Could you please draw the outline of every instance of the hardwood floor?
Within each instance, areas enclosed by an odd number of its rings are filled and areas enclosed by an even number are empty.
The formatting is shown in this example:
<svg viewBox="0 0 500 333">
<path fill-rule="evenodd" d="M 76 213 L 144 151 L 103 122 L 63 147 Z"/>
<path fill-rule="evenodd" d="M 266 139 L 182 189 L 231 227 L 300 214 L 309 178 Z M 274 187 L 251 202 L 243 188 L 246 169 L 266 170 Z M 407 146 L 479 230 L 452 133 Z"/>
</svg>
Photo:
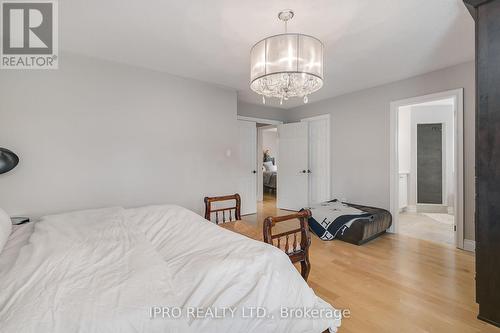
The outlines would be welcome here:
<svg viewBox="0 0 500 333">
<path fill-rule="evenodd" d="M 404 212 L 399 214 L 399 233 L 411 237 L 431 241 L 437 243 L 453 245 L 455 244 L 454 226 L 454 219 L 453 215 L 447 214 L 415 213 Z"/>
<path fill-rule="evenodd" d="M 500 332 L 499 329 L 476 319 L 478 309 L 474 299 L 474 257 L 472 253 L 458 250 L 450 246 L 438 244 L 401 235 L 388 234 L 362 246 L 356 246 L 340 241 L 325 242 L 312 235 L 312 244 L 310 252 L 312 267 L 309 277 L 309 284 L 317 294 L 338 309 L 350 309 L 351 318 L 344 318 L 339 332 L 412 332 Z M 266 196 L 267 200 L 259 204 L 258 214 L 243 216 L 243 220 L 228 228 L 257 239 L 262 238 L 262 221 L 267 216 L 287 213 L 276 209 L 273 200 Z"/>
</svg>

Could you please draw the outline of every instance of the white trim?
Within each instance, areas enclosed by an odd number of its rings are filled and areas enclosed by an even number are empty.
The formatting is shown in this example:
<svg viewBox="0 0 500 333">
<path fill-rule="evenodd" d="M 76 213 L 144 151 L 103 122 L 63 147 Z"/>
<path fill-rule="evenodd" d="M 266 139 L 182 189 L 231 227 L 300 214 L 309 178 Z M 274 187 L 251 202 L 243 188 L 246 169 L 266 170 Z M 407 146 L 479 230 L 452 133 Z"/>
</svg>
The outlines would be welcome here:
<svg viewBox="0 0 500 333">
<path fill-rule="evenodd" d="M 262 202 L 263 200 L 263 178 L 262 163 L 262 158 L 263 134 L 262 127 L 257 127 L 257 153 L 256 151 L 257 157 L 257 202 Z"/>
<path fill-rule="evenodd" d="M 448 214 L 454 215 L 454 210 L 450 213 L 449 213 L 448 206 L 441 204 L 425 204 L 417 203 L 416 207 L 417 213 L 433 213 Z"/>
<path fill-rule="evenodd" d="M 257 179 L 255 179 L 255 188 L 254 193 L 255 195 L 252 200 L 248 200 L 247 202 L 254 201 L 254 206 L 253 203 L 250 210 L 249 203 L 245 204 L 246 197 L 248 196 L 240 191 L 246 191 L 246 187 L 242 187 L 240 182 L 237 186 L 240 188 L 239 192 L 242 197 L 242 207 L 241 215 L 249 215 L 257 213 L 257 202 L 258 196 L 257 198 L 258 193 L 257 188 Z M 255 133 L 255 140 L 252 144 L 254 149 L 254 165 L 253 169 L 256 170 L 258 162 L 257 149 L 258 149 L 257 144 L 257 127 L 255 122 L 250 121 L 238 120 L 238 129 L 241 130 L 241 126 L 248 126 L 252 128 L 252 137 Z M 241 134 L 239 134 L 239 144 L 241 147 Z M 243 170 L 244 173 L 250 174 L 250 170 Z"/>
<path fill-rule="evenodd" d="M 277 132 L 277 125 L 266 125 L 264 126 L 257 127 L 262 130 L 263 130 L 263 131 L 272 129 L 276 129 Z"/>
<path fill-rule="evenodd" d="M 407 208 L 406 212 L 407 211 L 409 213 L 417 213 L 417 207 L 414 205 L 408 205 Z"/>
<path fill-rule="evenodd" d="M 325 119 L 330 120 L 330 114 L 324 114 L 326 115 L 322 115 L 311 117 L 301 119 L 301 123 L 303 121 L 309 121 L 320 120 Z"/>
<path fill-rule="evenodd" d="M 395 233 L 399 232 L 398 215 L 398 198 L 399 173 L 398 168 L 399 163 L 398 156 L 398 111 L 400 107 L 442 99 L 453 97 L 455 101 L 454 106 L 456 139 L 455 152 L 455 179 L 456 185 L 455 206 L 455 219 L 457 228 L 456 237 L 456 247 L 464 249 L 464 150 L 463 139 L 464 135 L 463 130 L 463 88 L 462 88 L 421 96 L 390 102 L 390 210 L 393 217 L 393 224 L 389 231 Z"/>
<path fill-rule="evenodd" d="M 263 173 L 262 168 L 263 144 L 263 132 L 268 129 L 273 128 L 277 128 L 277 125 L 269 125 L 265 126 L 257 127 L 257 202 L 263 202 Z M 278 165 L 279 153 L 278 156 L 275 156 L 275 164 Z M 279 139 L 278 141 L 278 150 L 279 148 Z"/>
<path fill-rule="evenodd" d="M 331 179 L 331 164 L 332 166 L 331 159 L 331 115 L 329 114 L 322 115 L 311 117 L 304 118 L 299 121 L 303 122 L 307 122 L 321 120 L 326 120 L 327 122 L 326 138 L 327 154 L 327 164 L 326 168 L 327 172 L 327 185 L 328 183 L 327 194 L 328 198 L 331 199 L 332 188 Z"/>
<path fill-rule="evenodd" d="M 463 249 L 467 251 L 474 252 L 475 252 L 475 248 L 476 246 L 475 241 L 472 240 L 464 239 L 464 245 Z"/>
<path fill-rule="evenodd" d="M 247 121 L 265 124 L 272 125 L 276 125 L 283 124 L 283 121 L 274 120 L 261 118 L 249 117 L 237 115 L 237 120 Z"/>
</svg>

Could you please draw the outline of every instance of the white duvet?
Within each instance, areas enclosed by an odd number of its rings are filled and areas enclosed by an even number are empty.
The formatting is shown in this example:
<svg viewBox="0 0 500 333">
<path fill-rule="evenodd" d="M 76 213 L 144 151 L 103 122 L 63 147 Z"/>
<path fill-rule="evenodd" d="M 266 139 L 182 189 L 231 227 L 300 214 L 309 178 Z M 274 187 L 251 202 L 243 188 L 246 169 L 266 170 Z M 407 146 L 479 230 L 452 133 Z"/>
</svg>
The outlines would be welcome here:
<svg viewBox="0 0 500 333">
<path fill-rule="evenodd" d="M 177 206 L 152 206 L 134 209 L 110 208 L 48 216 L 36 223 L 29 241 L 21 248 L 8 266 L 0 267 L 0 329 L 1 333 L 42 332 L 258 332 L 321 332 L 328 328 L 333 332 L 341 323 L 332 307 L 314 294 L 283 252 L 273 247 L 226 230 L 204 220 L 193 212 Z"/>
</svg>

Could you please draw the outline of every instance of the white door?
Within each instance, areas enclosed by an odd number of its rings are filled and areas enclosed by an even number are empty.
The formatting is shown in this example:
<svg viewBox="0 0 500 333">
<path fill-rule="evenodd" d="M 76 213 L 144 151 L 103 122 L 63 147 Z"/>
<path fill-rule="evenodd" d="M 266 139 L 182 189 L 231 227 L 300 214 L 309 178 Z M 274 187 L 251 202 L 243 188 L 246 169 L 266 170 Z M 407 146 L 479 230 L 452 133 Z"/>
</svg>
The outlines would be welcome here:
<svg viewBox="0 0 500 333">
<path fill-rule="evenodd" d="M 308 170 L 309 178 L 309 203 L 310 205 L 331 200 L 330 193 L 330 119 L 329 115 L 301 120 L 309 124 L 308 134 L 309 144 L 309 166 Z"/>
<path fill-rule="evenodd" d="M 255 122 L 243 121 L 238 121 L 239 137 L 239 143 L 240 173 L 238 188 L 238 193 L 240 194 L 242 203 L 241 210 L 241 215 L 253 214 L 257 212 L 257 163 L 257 128 Z"/>
<path fill-rule="evenodd" d="M 308 124 L 304 122 L 279 125 L 278 127 L 279 153 L 277 181 L 277 207 L 282 209 L 293 210 L 298 210 L 308 206 Z"/>
</svg>

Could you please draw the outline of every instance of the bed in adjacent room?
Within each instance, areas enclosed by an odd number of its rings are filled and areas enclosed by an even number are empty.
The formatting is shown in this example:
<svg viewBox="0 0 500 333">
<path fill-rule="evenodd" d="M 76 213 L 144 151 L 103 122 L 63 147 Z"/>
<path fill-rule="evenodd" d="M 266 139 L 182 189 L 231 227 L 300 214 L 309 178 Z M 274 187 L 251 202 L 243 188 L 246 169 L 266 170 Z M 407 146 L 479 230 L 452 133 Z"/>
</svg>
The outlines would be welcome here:
<svg viewBox="0 0 500 333">
<path fill-rule="evenodd" d="M 280 332 L 321 332 L 327 329 L 335 332 L 340 323 L 337 312 L 327 303 L 315 295 L 292 264 L 286 254 L 273 246 L 247 238 L 209 223 L 195 213 L 181 207 L 168 205 L 126 209 L 119 207 L 82 211 L 44 217 L 36 222 L 14 227 L 5 244 L 0 244 L 0 320 L 2 333 L 41 332 Z M 282 309 L 314 309 L 323 313 L 319 318 L 282 317 Z M 224 308 L 224 319 L 214 319 L 209 313 L 221 315 Z"/>
<path fill-rule="evenodd" d="M 263 165 L 263 185 L 265 189 L 272 191 L 276 191 L 277 187 L 277 167 L 274 163 L 274 158 L 272 161 L 264 162 Z"/>
<path fill-rule="evenodd" d="M 314 205 L 308 208 L 312 211 L 312 216 L 309 220 L 309 226 L 313 233 L 323 240 L 328 240 L 339 239 L 357 245 L 361 245 L 382 235 L 392 224 L 392 215 L 385 209 L 342 202 L 339 200 L 335 199 L 330 201 Z"/>
</svg>

